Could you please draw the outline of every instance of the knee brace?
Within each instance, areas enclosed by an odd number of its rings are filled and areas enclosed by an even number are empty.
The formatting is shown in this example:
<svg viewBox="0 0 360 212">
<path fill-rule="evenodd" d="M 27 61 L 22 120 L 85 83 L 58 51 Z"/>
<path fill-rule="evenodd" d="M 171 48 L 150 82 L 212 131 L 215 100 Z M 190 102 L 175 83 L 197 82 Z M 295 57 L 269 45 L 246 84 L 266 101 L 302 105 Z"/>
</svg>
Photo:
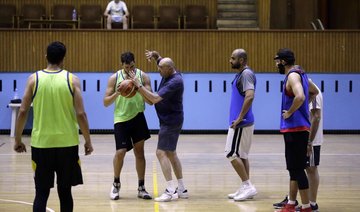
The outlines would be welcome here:
<svg viewBox="0 0 360 212">
<path fill-rule="evenodd" d="M 297 183 L 298 181 L 298 188 L 301 190 L 310 188 L 309 187 L 308 179 L 307 177 L 304 170 L 299 170 L 298 173 L 298 178 Z"/>
<path fill-rule="evenodd" d="M 290 180 L 295 181 L 297 181 L 298 185 L 298 188 L 301 190 L 310 188 L 309 187 L 309 185 L 307 177 L 304 170 L 289 170 L 290 178 Z"/>
</svg>

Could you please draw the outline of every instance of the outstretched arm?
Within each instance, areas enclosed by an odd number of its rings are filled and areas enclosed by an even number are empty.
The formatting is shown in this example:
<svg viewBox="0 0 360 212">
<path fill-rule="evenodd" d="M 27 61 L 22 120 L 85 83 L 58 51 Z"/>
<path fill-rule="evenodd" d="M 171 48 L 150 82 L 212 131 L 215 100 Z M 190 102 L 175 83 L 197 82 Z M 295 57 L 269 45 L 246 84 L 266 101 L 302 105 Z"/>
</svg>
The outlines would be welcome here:
<svg viewBox="0 0 360 212">
<path fill-rule="evenodd" d="M 158 64 L 158 61 L 162 58 L 158 52 L 156 51 L 145 50 L 145 54 L 148 61 L 151 62 L 151 59 L 154 59 Z"/>
<path fill-rule="evenodd" d="M 143 85 L 148 91 L 152 92 L 151 83 L 150 77 L 146 74 L 147 73 L 142 72 L 142 81 Z M 149 105 L 153 105 L 153 102 L 148 99 L 144 96 L 143 97 L 145 102 L 149 104 Z M 137 87 L 139 87 L 138 85 Z"/>
<path fill-rule="evenodd" d="M 138 91 L 142 96 L 153 104 L 155 104 L 161 101 L 164 98 L 160 97 L 157 93 L 154 93 L 150 91 L 143 86 L 139 85 L 137 85 L 138 89 Z"/>
<path fill-rule="evenodd" d="M 155 104 L 163 99 L 156 93 L 153 93 L 151 87 L 150 83 L 150 79 L 147 75 L 143 75 L 143 77 L 146 76 L 142 79 L 145 79 L 147 78 L 148 82 L 146 82 L 146 80 L 143 81 L 144 84 L 142 85 L 138 78 L 136 78 L 134 73 L 133 72 L 129 72 L 129 74 L 131 78 L 134 83 L 134 85 L 138 88 L 138 92 L 142 95 L 145 101 L 149 104 Z"/>
</svg>

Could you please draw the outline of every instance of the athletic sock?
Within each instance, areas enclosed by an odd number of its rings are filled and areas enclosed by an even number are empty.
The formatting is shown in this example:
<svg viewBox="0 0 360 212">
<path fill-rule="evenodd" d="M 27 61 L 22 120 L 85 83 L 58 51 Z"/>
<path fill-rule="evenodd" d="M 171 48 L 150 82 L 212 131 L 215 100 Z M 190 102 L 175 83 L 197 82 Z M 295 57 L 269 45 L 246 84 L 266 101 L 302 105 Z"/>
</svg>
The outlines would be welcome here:
<svg viewBox="0 0 360 212">
<path fill-rule="evenodd" d="M 310 203 L 306 204 L 302 204 L 302 209 L 310 208 Z"/>
<path fill-rule="evenodd" d="M 178 179 L 178 189 L 182 191 L 185 190 L 185 186 L 184 185 L 183 179 Z"/>
<path fill-rule="evenodd" d="M 120 183 L 120 178 L 118 177 L 114 177 L 114 183 Z"/>
<path fill-rule="evenodd" d="M 289 198 L 287 204 L 294 205 L 296 204 L 296 201 L 295 200 L 291 200 Z"/>
<path fill-rule="evenodd" d="M 244 186 L 245 185 L 248 186 L 252 186 L 252 184 L 250 180 L 247 180 L 242 182 Z"/>
<path fill-rule="evenodd" d="M 310 201 L 310 205 L 314 206 L 318 203 L 315 202 Z"/>
<path fill-rule="evenodd" d="M 174 188 L 172 180 L 168 181 L 167 182 L 167 188 L 168 192 L 173 193 L 175 192 L 175 188 Z"/>
</svg>

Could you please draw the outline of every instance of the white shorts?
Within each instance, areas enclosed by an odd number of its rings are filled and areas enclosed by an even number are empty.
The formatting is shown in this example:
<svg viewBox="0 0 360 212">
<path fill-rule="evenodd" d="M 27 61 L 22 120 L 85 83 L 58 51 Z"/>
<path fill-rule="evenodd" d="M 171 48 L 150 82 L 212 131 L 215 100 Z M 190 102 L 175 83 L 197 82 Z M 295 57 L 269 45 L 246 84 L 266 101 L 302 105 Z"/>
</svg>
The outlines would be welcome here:
<svg viewBox="0 0 360 212">
<path fill-rule="evenodd" d="M 243 159 L 247 159 L 250 149 L 252 141 L 254 128 L 254 124 L 246 127 L 233 129 L 234 128 L 229 128 L 228 131 L 225 149 L 225 153 L 226 157 L 230 159 L 232 158 L 239 157 Z"/>
<path fill-rule="evenodd" d="M 121 16 L 115 15 L 113 15 L 111 16 L 112 22 L 118 22 L 116 23 L 121 22 L 122 22 L 123 17 Z"/>
</svg>

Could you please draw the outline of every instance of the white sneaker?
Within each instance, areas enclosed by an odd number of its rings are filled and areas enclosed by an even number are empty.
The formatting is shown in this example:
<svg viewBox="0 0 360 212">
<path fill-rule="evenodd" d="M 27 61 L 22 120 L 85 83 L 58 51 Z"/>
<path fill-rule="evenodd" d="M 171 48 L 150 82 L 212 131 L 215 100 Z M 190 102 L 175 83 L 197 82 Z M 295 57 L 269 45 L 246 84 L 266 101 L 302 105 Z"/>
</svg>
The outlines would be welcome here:
<svg viewBox="0 0 360 212">
<path fill-rule="evenodd" d="M 120 198 L 119 193 L 121 185 L 120 183 L 113 183 L 111 188 L 110 195 L 110 199 L 113 200 L 118 200 Z"/>
<path fill-rule="evenodd" d="M 188 199 L 189 197 L 189 195 L 187 189 L 181 190 L 177 188 L 176 190 L 176 194 L 177 193 L 179 198 Z"/>
<path fill-rule="evenodd" d="M 238 195 L 242 192 L 243 188 L 243 185 L 241 185 L 238 190 L 234 193 L 228 194 L 228 198 L 230 199 L 234 199 L 234 197 Z"/>
<path fill-rule="evenodd" d="M 155 198 L 154 200 L 158 202 L 168 202 L 179 198 L 177 193 L 176 191 L 173 193 L 171 193 L 166 189 L 164 193 L 159 197 Z"/>
<path fill-rule="evenodd" d="M 244 200 L 253 198 L 257 193 L 257 192 L 256 188 L 252 185 L 251 186 L 247 185 L 244 185 L 242 190 L 241 193 L 234 197 L 234 200 L 237 201 L 242 201 Z"/>
</svg>

